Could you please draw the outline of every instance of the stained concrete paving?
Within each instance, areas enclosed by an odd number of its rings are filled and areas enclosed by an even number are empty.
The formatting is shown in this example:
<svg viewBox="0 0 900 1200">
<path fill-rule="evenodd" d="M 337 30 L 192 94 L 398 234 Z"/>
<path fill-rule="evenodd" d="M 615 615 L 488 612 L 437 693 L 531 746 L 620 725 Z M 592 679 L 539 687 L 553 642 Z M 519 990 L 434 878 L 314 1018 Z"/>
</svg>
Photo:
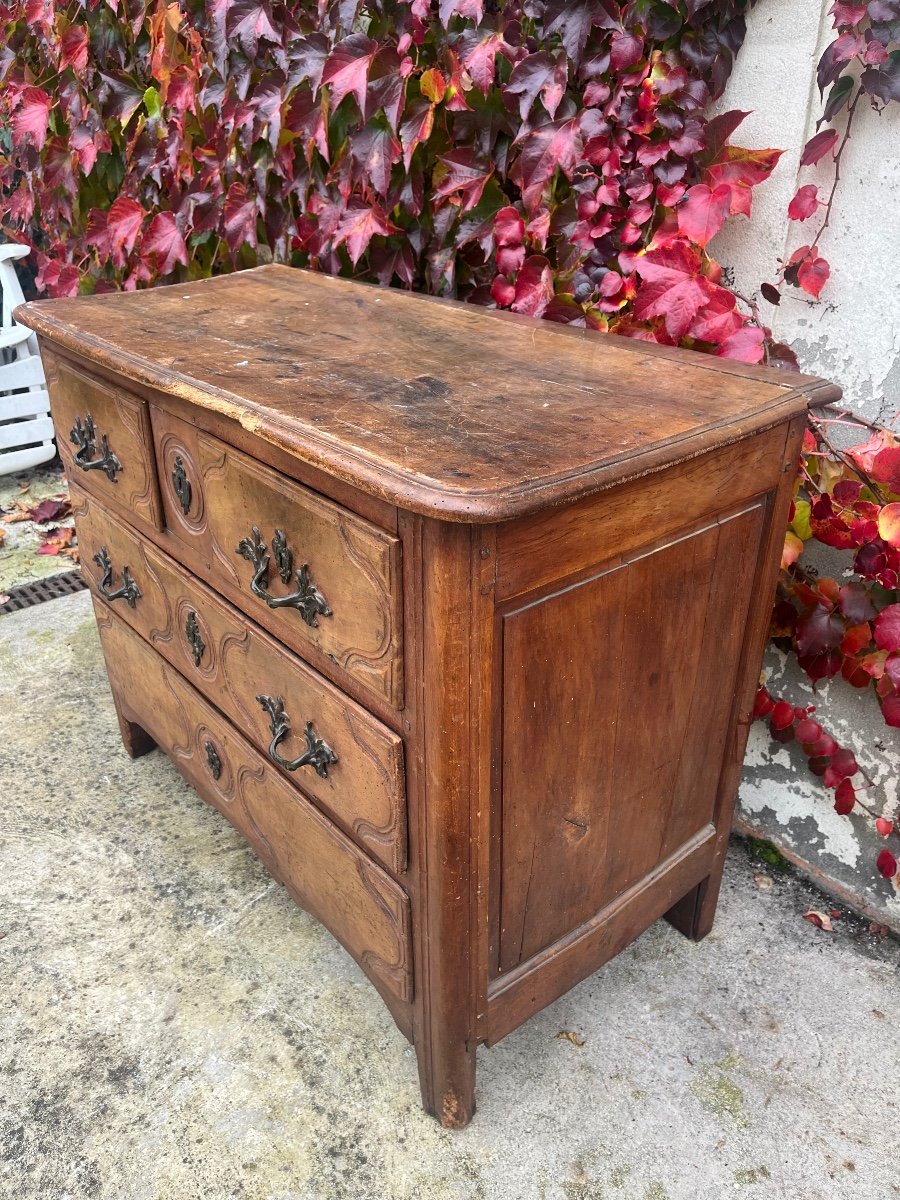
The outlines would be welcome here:
<svg viewBox="0 0 900 1200">
<path fill-rule="evenodd" d="M 83 593 L 0 618 L 0 1197 L 19 1200 L 706 1200 L 735 1196 L 766 1200 L 889 1200 L 900 1195 L 896 1032 L 900 1024 L 900 946 L 874 940 L 848 915 L 826 934 L 801 918 L 824 901 L 791 876 L 763 875 L 741 846 L 732 848 L 716 930 L 697 947 L 660 922 L 612 963 L 478 1059 L 478 1113 L 467 1131 L 446 1132 L 420 1111 L 414 1055 L 354 963 L 319 925 L 291 904 L 224 820 L 195 797 L 159 751 L 132 763 L 121 748 L 87 596 Z"/>
</svg>

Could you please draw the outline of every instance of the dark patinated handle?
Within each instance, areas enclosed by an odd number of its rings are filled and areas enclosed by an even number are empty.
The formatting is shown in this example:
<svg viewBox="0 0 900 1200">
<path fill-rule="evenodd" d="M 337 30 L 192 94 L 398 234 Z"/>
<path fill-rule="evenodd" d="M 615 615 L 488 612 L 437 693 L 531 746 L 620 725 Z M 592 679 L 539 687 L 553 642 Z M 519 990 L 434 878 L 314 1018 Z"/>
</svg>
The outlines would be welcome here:
<svg viewBox="0 0 900 1200">
<path fill-rule="evenodd" d="M 95 470 L 103 470 L 111 482 L 116 482 L 116 474 L 123 469 L 119 460 L 110 448 L 105 434 L 100 437 L 100 457 L 90 458 L 97 450 L 94 422 L 91 414 L 87 413 L 84 418 L 76 417 L 75 425 L 70 432 L 70 440 L 78 448 L 73 457 L 76 464 L 84 471 Z"/>
<path fill-rule="evenodd" d="M 317 616 L 331 617 L 332 612 L 324 597 L 311 580 L 308 564 L 304 563 L 295 574 L 297 589 L 294 593 L 282 596 L 271 595 L 267 590 L 270 560 L 268 550 L 261 537 L 259 528 L 254 526 L 250 536 L 241 540 L 235 552 L 249 561 L 253 567 L 254 572 L 250 583 L 251 591 L 273 609 L 291 607 L 296 608 L 307 626 L 318 627 Z M 290 583 L 293 570 L 293 554 L 287 544 L 284 532 L 277 528 L 272 541 L 272 551 L 281 579 L 286 584 Z"/>
<path fill-rule="evenodd" d="M 269 756 L 276 764 L 289 771 L 293 771 L 303 766 L 310 765 L 322 779 L 328 779 L 328 766 L 338 762 L 337 757 L 329 745 L 315 734 L 312 721 L 307 722 L 304 732 L 307 744 L 306 752 L 293 760 L 287 760 L 278 753 L 278 745 L 290 730 L 290 720 L 284 710 L 284 703 L 281 697 L 276 699 L 263 695 L 258 695 L 257 700 L 269 715 L 272 739 L 268 749 Z"/>
<path fill-rule="evenodd" d="M 126 600 L 130 608 L 134 608 L 137 600 L 141 597 L 141 593 L 136 582 L 131 575 L 129 567 L 125 566 L 122 572 L 123 583 L 117 590 L 110 590 L 113 580 L 113 567 L 107 547 L 103 547 L 93 556 L 93 560 L 104 573 L 98 585 L 99 593 L 109 601 L 114 601 L 121 598 Z"/>
</svg>

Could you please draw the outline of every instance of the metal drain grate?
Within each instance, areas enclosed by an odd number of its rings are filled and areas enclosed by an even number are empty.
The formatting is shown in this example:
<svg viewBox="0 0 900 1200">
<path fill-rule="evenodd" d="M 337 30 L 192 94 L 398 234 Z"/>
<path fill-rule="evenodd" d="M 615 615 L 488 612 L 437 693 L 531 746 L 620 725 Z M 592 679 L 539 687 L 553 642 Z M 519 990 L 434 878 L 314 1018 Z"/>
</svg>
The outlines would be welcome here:
<svg viewBox="0 0 900 1200">
<path fill-rule="evenodd" d="M 11 613 L 50 600 L 79 592 L 88 586 L 80 570 L 76 569 L 9 589 L 7 602 L 0 604 L 0 614 Z"/>
</svg>

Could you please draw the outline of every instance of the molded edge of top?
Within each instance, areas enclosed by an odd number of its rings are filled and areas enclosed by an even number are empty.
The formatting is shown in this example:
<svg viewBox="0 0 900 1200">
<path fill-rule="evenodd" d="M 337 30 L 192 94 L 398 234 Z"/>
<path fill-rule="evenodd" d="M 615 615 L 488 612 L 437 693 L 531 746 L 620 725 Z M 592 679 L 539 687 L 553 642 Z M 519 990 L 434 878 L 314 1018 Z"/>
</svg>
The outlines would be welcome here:
<svg viewBox="0 0 900 1200">
<path fill-rule="evenodd" d="M 93 363 L 112 375 L 213 411 L 320 471 L 405 510 L 448 522 L 486 524 L 522 517 L 673 466 L 791 419 L 811 407 L 840 400 L 841 388 L 819 378 L 748 366 L 677 348 L 653 346 L 653 353 L 697 366 L 772 383 L 772 400 L 739 417 L 704 425 L 649 447 L 588 463 L 574 471 L 529 482 L 483 489 L 455 488 L 427 476 L 391 467 L 347 446 L 321 430 L 308 430 L 240 396 L 175 371 L 155 367 L 152 361 L 127 353 L 98 337 L 73 332 L 69 325 L 53 317 L 54 301 L 30 301 L 15 308 L 13 317 L 76 359 Z M 485 308 L 484 315 L 530 325 L 535 319 Z M 647 343 L 621 338 L 617 347 L 647 354 Z M 465 302 L 416 297 L 430 302 L 466 307 Z M 557 325 L 558 333 L 579 333 Z"/>
</svg>

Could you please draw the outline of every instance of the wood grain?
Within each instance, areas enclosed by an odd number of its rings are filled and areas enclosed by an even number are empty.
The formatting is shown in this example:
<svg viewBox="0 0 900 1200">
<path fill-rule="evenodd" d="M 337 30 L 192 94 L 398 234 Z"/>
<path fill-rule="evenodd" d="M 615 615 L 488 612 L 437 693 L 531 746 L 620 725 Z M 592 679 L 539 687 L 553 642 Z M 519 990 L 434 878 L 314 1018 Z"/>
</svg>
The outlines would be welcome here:
<svg viewBox="0 0 900 1200">
<path fill-rule="evenodd" d="M 57 446 L 69 480 L 75 481 L 137 524 L 162 529 L 162 514 L 153 455 L 147 404 L 120 387 L 109 387 L 63 360 L 44 347 L 42 353 L 48 383 L 51 408 L 57 436 Z M 93 418 L 98 443 L 101 436 L 107 436 L 109 448 L 122 466 L 112 480 L 101 470 L 84 471 L 74 459 L 75 447 L 69 437 L 78 417 L 83 421 L 88 414 Z"/>
<path fill-rule="evenodd" d="M 179 566 L 90 501 L 86 494 L 72 487 L 72 498 L 83 567 L 96 597 L 101 572 L 92 556 L 106 546 L 119 573 L 127 565 L 142 594 L 132 609 L 121 601 L 114 602 L 115 612 L 156 649 L 265 754 L 272 738 L 267 715 L 256 698 L 260 693 L 283 699 L 293 730 L 278 750 L 291 759 L 304 750 L 303 729 L 308 719 L 339 759 L 322 779 L 310 766 L 283 775 L 310 797 L 352 837 L 396 875 L 405 870 L 407 837 L 403 745 L 400 738 L 302 663 Z M 187 620 L 192 615 L 204 647 L 198 663 L 187 635 Z"/>
<path fill-rule="evenodd" d="M 476 306 L 440 301 L 274 265 L 219 278 L 119 295 L 45 301 L 19 306 L 16 318 L 76 353 L 84 353 L 135 381 L 230 417 L 298 458 L 401 507 L 451 520 L 491 522 L 525 514 L 655 470 L 786 420 L 811 398 L 837 398 L 839 390 L 821 381 L 563 326 L 494 314 Z"/>
<path fill-rule="evenodd" d="M 274 877 L 345 946 L 387 1000 L 407 1003 L 412 997 L 409 902 L 404 892 L 383 870 L 363 854 L 274 770 L 187 682 L 101 601 L 94 604 L 111 684 L 119 712 L 154 738 L 200 795 L 220 811 L 249 842 Z M 209 768 L 208 744 L 218 758 L 221 773 L 216 779 Z"/>
<path fill-rule="evenodd" d="M 228 588 L 229 599 L 303 656 L 325 659 L 398 707 L 402 706 L 402 637 L 399 539 L 326 499 L 300 486 L 190 424 L 154 407 L 151 414 L 171 554 L 195 569 L 216 588 Z M 318 617 L 312 628 L 294 608 L 271 609 L 249 589 L 254 568 L 235 549 L 257 527 L 272 559 L 271 540 L 281 528 L 294 557 L 294 571 L 307 562 L 314 582 L 327 600 L 332 615 Z M 173 490 L 172 471 L 176 458 L 181 460 L 191 486 L 191 506 L 186 514 Z M 270 560 L 268 591 L 280 597 L 296 589 L 295 578 L 284 584 Z"/>
<path fill-rule="evenodd" d="M 500 972 L 512 969 L 593 916 L 712 821 L 750 583 L 758 551 L 765 508 L 758 504 L 738 515 L 684 534 L 589 580 L 506 615 L 503 630 L 504 686 Z"/>
</svg>

